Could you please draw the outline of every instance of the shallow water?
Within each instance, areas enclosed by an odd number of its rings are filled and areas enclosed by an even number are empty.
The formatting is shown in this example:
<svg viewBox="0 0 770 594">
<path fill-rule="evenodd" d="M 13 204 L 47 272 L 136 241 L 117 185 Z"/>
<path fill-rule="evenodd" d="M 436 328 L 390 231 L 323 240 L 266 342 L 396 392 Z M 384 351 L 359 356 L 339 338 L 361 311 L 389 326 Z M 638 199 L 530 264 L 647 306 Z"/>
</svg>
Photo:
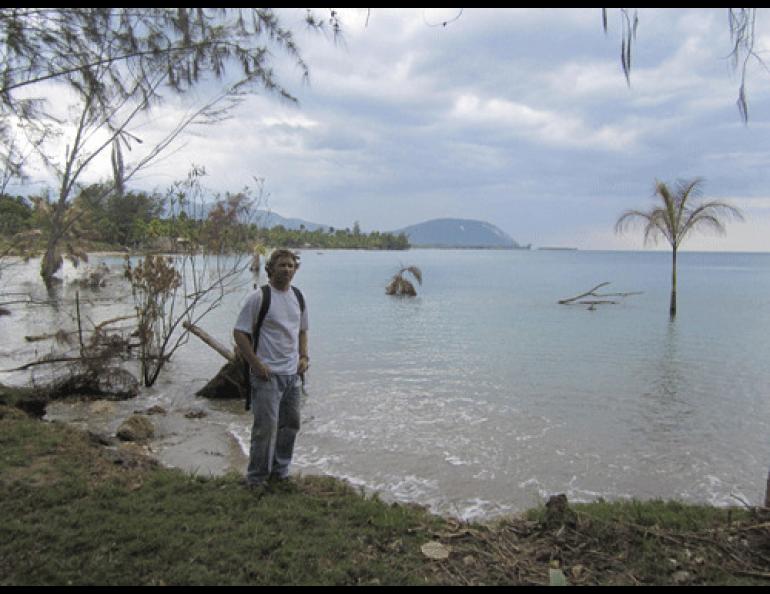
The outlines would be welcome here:
<svg viewBox="0 0 770 594">
<path fill-rule="evenodd" d="M 296 282 L 306 295 L 310 314 L 311 364 L 294 472 L 332 474 L 396 500 L 423 503 L 438 512 L 469 518 L 486 518 L 531 507 L 552 493 L 566 492 L 571 500 L 664 497 L 721 505 L 762 502 L 768 463 L 770 316 L 770 254 L 680 254 L 679 317 L 672 323 L 668 318 L 670 255 L 664 252 L 528 252 L 412 250 L 408 252 L 304 251 Z M 48 416 L 112 431 L 127 414 L 160 403 L 170 412 L 152 417 L 159 437 L 151 446 L 165 463 L 205 474 L 244 469 L 250 422 L 240 403 L 207 403 L 192 396 L 223 364 L 223 359 L 192 337 L 156 385 L 132 402 L 111 403 L 101 411 L 92 404 L 56 404 Z M 50 345 L 24 343 L 19 337 L 72 321 L 73 309 L 38 306 L 0 320 L 2 369 L 27 361 Z M 110 286 L 90 295 L 82 309 L 96 321 L 130 310 L 131 302 L 117 278 Z M 425 279 L 416 299 L 387 298 L 383 286 L 401 264 L 420 266 Z M 609 280 L 607 291 L 642 292 L 593 311 L 556 302 Z M 230 297 L 200 325 L 227 345 L 245 291 Z M 17 290 L 40 290 L 34 262 L 12 277 Z M 205 408 L 205 419 L 185 419 L 190 408 Z M 4 374 L 2 382 L 25 382 L 22 374 Z"/>
</svg>

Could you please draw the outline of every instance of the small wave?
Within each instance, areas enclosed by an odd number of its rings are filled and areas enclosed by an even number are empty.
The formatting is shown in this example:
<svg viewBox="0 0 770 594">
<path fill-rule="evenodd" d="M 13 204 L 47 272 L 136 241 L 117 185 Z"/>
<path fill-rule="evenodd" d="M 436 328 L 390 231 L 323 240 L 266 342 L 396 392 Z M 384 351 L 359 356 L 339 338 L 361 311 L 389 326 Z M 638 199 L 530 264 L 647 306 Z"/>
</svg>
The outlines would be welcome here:
<svg viewBox="0 0 770 594">
<path fill-rule="evenodd" d="M 511 514 L 514 510 L 509 506 L 501 505 L 484 499 L 477 498 L 463 502 L 461 505 L 453 506 L 459 509 L 453 514 L 463 521 L 469 522 L 479 520 L 486 520 L 492 517 Z"/>
<path fill-rule="evenodd" d="M 248 456 L 250 452 L 250 428 L 240 424 L 232 423 L 227 428 L 227 433 L 234 438 L 244 455 Z"/>
<path fill-rule="evenodd" d="M 444 458 L 446 462 L 453 466 L 470 466 L 474 464 L 478 464 L 480 462 L 477 460 L 465 460 L 456 455 L 454 455 L 447 451 L 444 451 Z"/>
</svg>

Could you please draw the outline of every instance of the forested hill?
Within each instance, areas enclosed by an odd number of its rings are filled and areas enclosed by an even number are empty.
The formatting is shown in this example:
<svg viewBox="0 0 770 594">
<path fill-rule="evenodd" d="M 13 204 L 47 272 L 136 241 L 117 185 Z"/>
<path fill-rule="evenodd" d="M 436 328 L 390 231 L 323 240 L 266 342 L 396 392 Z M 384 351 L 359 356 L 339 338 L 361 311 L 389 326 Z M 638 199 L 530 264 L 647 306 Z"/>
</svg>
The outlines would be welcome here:
<svg viewBox="0 0 770 594">
<path fill-rule="evenodd" d="M 529 249 L 530 245 L 522 246 L 506 233 L 494 225 L 482 221 L 463 219 L 443 218 L 445 219 L 435 219 L 394 231 L 395 234 L 402 233 L 407 235 L 412 246 L 419 247 L 477 248 L 518 249 Z"/>
</svg>

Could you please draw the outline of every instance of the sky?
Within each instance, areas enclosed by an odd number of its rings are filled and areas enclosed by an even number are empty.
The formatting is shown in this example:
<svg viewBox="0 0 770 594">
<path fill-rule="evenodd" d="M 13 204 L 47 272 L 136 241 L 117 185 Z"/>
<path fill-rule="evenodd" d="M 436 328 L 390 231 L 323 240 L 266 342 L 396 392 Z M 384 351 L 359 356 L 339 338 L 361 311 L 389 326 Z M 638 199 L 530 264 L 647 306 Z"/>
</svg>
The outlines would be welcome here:
<svg viewBox="0 0 770 594">
<path fill-rule="evenodd" d="M 281 9 L 282 23 L 293 30 L 301 53 L 310 70 L 310 81 L 303 82 L 298 69 L 276 52 L 275 69 L 280 82 L 299 100 L 294 105 L 262 91 L 245 99 L 224 123 L 191 130 L 176 149 L 131 183 L 144 189 L 161 189 L 184 176 L 192 162 L 207 169 L 206 186 L 216 192 L 236 191 L 263 178 L 269 208 L 279 214 L 335 227 L 388 231 L 436 218 L 450 217 L 483 220 L 498 226 L 522 244 L 600 249 L 669 249 L 665 243 L 644 247 L 640 229 L 618 236 L 613 225 L 624 209 L 651 207 L 655 182 L 704 177 L 703 198 L 724 200 L 742 209 L 746 221 L 728 223 L 726 235 L 691 235 L 682 250 L 770 251 L 770 72 L 751 62 L 748 72 L 749 123 L 744 124 L 736 107 L 740 78 L 728 57 L 732 48 L 726 9 L 638 9 L 639 24 L 633 48 L 630 86 L 620 63 L 622 19 L 620 9 L 608 9 L 608 32 L 603 31 L 601 9 L 341 9 L 342 39 L 305 29 L 303 9 Z M 154 110 L 147 123 L 134 132 L 150 137 L 188 106 L 173 98 Z M 770 47 L 770 17 L 759 9 L 757 51 Z M 184 101 L 203 98 L 203 88 Z"/>
</svg>

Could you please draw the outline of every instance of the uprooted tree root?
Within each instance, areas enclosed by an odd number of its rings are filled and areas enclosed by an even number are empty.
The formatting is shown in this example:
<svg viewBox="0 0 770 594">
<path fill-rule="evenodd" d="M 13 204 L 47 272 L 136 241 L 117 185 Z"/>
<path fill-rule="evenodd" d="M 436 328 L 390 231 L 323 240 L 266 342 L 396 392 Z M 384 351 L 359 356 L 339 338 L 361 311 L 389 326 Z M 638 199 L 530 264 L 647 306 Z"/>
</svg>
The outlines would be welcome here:
<svg viewBox="0 0 770 594">
<path fill-rule="evenodd" d="M 479 529 L 457 524 L 454 529 L 436 536 L 451 552 L 448 559 L 435 562 L 431 569 L 437 582 L 455 585 L 545 585 L 554 584 L 554 573 L 564 583 L 576 585 L 636 585 L 741 584 L 762 583 L 770 578 L 770 509 L 755 510 L 740 521 L 725 520 L 705 529 L 688 530 L 640 525 L 629 521 L 600 519 L 584 512 L 572 510 L 564 498 L 563 511 L 554 513 L 547 507 L 544 519 L 534 521 L 521 518 L 508 519 L 493 527 Z"/>
</svg>

